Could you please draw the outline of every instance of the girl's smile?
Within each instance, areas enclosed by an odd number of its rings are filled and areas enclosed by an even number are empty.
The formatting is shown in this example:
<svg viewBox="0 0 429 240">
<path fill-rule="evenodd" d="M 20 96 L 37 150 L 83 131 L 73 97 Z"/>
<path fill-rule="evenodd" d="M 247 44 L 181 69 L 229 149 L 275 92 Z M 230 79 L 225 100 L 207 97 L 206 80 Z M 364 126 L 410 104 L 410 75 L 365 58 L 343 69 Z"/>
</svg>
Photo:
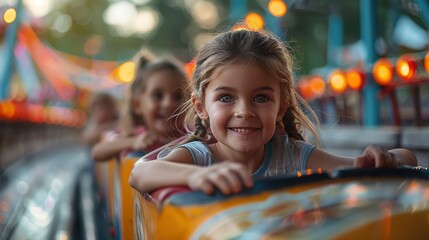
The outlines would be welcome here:
<svg viewBox="0 0 429 240">
<path fill-rule="evenodd" d="M 241 135 L 246 136 L 254 134 L 261 129 L 259 128 L 228 128 L 229 130 L 233 131 L 238 134 Z"/>
</svg>

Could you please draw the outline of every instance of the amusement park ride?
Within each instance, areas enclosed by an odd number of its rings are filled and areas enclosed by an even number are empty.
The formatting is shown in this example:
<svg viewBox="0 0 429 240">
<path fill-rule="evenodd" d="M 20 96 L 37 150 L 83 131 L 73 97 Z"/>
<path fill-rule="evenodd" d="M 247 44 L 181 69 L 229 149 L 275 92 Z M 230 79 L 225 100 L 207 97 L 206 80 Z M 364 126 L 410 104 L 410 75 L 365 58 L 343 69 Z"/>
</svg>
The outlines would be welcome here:
<svg viewBox="0 0 429 240">
<path fill-rule="evenodd" d="M 140 160 L 141 155 L 134 153 L 95 165 L 96 180 L 106 204 L 106 214 L 115 227 L 115 239 L 364 239 L 429 239 L 429 171 L 424 167 L 388 169 L 341 169 L 330 171 L 319 169 L 309 169 L 305 172 L 298 172 L 282 178 L 256 179 L 254 187 L 232 196 L 226 196 L 218 192 L 210 196 L 181 187 L 174 187 L 157 190 L 151 193 L 141 193 L 134 190 L 128 185 L 128 179 L 133 166 L 143 160 L 156 160 L 158 153 L 169 145 L 146 155 Z M 383 126 L 393 127 L 392 133 L 387 135 L 393 147 L 407 147 L 416 152 L 420 165 L 429 166 L 429 104 L 429 48 L 398 56 L 379 57 L 375 46 L 378 39 L 378 1 L 360 0 L 360 30 L 365 58 L 354 65 L 343 66 L 332 64 L 299 78 L 297 87 L 303 97 L 320 113 L 321 124 L 329 126 L 338 122 L 344 126 L 363 125 L 357 131 L 360 136 L 352 135 L 341 143 L 351 145 L 369 131 L 366 143 L 378 137 Z M 106 87 L 118 84 L 113 78 L 118 77 L 120 70 L 117 63 L 92 61 L 93 66 L 100 63 L 101 72 L 89 72 L 85 83 L 73 78 L 73 72 L 84 69 L 65 60 L 67 56 L 44 46 L 28 25 L 21 25 L 18 19 L 7 27 L 5 45 L 16 46 L 2 52 L 6 67 L 0 68 L 0 119 L 7 121 L 26 121 L 80 127 L 85 123 L 84 113 L 69 106 L 49 107 L 8 98 L 5 89 L 9 88 L 11 72 L 14 54 L 18 65 L 23 65 L 31 56 L 52 86 L 51 90 L 57 97 L 67 100 L 88 88 L 93 79 L 105 79 Z M 429 30 L 429 3 L 425 0 L 391 0 L 393 6 L 411 5 L 418 9 L 419 18 Z M 231 0 L 232 19 L 244 19 L 246 12 L 246 0 Z M 341 26 L 336 13 L 329 16 L 329 40 L 341 37 L 335 29 Z M 274 33 L 279 32 L 278 25 L 281 18 L 269 16 L 266 23 Z M 312 1 L 294 1 L 271 0 L 266 2 L 287 6 L 292 12 L 294 4 Z M 330 56 L 341 47 L 338 41 L 329 41 Z M 321 134 L 323 144 L 329 145 L 335 138 L 335 133 L 330 132 L 328 137 Z M 34 71 L 34 66 L 17 66 L 18 71 Z M 54 62 L 63 64 L 65 71 L 60 71 L 50 66 Z M 338 120 L 339 113 L 348 116 Z"/>
</svg>

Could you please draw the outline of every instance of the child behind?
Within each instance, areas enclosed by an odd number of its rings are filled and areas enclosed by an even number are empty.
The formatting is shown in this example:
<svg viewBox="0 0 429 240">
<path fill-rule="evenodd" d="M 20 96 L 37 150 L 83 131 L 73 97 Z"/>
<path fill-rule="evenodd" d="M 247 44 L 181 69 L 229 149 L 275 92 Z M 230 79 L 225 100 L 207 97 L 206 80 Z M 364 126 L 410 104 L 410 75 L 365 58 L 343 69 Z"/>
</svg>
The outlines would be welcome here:
<svg viewBox="0 0 429 240">
<path fill-rule="evenodd" d="M 92 146 L 101 140 L 103 133 L 110 130 L 114 129 L 116 127 L 118 119 L 118 112 L 116 99 L 110 94 L 105 92 L 101 92 L 95 94 L 92 98 L 88 108 L 88 120 L 86 125 L 81 134 L 81 140 L 85 145 Z"/>
<path fill-rule="evenodd" d="M 131 85 L 129 98 L 125 114 L 121 119 L 119 133 L 115 138 L 108 141 L 103 141 L 94 146 L 92 153 L 93 159 L 97 161 L 103 161 L 108 160 L 124 150 L 141 151 L 146 153 L 160 146 L 181 135 L 181 128 L 183 124 L 183 118 L 174 114 L 179 106 L 183 104 L 184 100 L 189 98 L 185 88 L 187 84 L 187 78 L 186 74 L 180 65 L 171 60 L 163 60 L 152 62 L 148 61 L 145 53 L 140 54 L 136 62 L 136 73 L 135 78 Z"/>
<path fill-rule="evenodd" d="M 192 81 L 192 97 L 190 102 L 191 106 L 187 121 L 194 120 L 196 130 L 189 142 L 178 147 L 165 157 L 155 161 L 142 162 L 136 165 L 132 171 L 129 182 L 132 187 L 143 192 L 149 192 L 158 188 L 175 185 L 184 186 L 210 194 L 217 188 L 225 194 L 237 193 L 245 187 L 251 187 L 253 183 L 252 177 L 281 176 L 292 172 L 309 168 L 332 168 L 340 166 L 371 167 L 395 167 L 403 164 L 416 165 L 416 160 L 412 153 L 404 149 L 384 150 L 375 146 L 367 147 L 361 156 L 354 158 L 336 156 L 306 142 L 303 133 L 311 133 L 317 138 L 315 127 L 301 108 L 305 108 L 307 114 L 315 115 L 305 102 L 296 93 L 292 77 L 292 56 L 282 42 L 268 32 L 260 32 L 241 30 L 220 34 L 202 48 L 197 57 L 195 70 Z M 208 145 L 202 141 L 209 130 L 218 142 Z"/>
</svg>

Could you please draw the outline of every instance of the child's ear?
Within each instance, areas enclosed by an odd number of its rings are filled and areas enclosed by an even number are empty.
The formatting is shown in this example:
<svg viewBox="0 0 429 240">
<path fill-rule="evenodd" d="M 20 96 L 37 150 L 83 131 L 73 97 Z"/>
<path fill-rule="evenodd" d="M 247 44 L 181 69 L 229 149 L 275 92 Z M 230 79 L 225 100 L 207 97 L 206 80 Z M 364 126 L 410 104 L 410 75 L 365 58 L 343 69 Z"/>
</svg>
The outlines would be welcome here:
<svg viewBox="0 0 429 240">
<path fill-rule="evenodd" d="M 191 97 L 192 103 L 192 104 L 196 112 L 200 119 L 205 120 L 209 119 L 208 118 L 208 115 L 205 109 L 205 107 L 202 101 L 200 101 L 193 93 Z"/>
</svg>

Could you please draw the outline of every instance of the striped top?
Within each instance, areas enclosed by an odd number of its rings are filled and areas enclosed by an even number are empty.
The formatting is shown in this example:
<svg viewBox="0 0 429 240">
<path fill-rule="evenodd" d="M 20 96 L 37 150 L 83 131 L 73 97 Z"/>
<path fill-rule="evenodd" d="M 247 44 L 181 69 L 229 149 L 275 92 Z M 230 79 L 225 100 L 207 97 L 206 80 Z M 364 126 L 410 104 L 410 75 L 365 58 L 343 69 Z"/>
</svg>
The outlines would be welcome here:
<svg viewBox="0 0 429 240">
<path fill-rule="evenodd" d="M 265 146 L 265 152 L 264 159 L 259 169 L 252 174 L 252 176 L 259 177 L 276 176 L 280 176 L 299 171 L 306 170 L 308 158 L 315 146 L 302 141 L 295 141 L 295 144 L 290 141 L 286 135 L 275 135 Z M 204 167 L 212 165 L 218 162 L 207 145 L 200 141 L 193 141 L 179 146 L 187 149 L 191 154 L 195 165 Z"/>
</svg>

